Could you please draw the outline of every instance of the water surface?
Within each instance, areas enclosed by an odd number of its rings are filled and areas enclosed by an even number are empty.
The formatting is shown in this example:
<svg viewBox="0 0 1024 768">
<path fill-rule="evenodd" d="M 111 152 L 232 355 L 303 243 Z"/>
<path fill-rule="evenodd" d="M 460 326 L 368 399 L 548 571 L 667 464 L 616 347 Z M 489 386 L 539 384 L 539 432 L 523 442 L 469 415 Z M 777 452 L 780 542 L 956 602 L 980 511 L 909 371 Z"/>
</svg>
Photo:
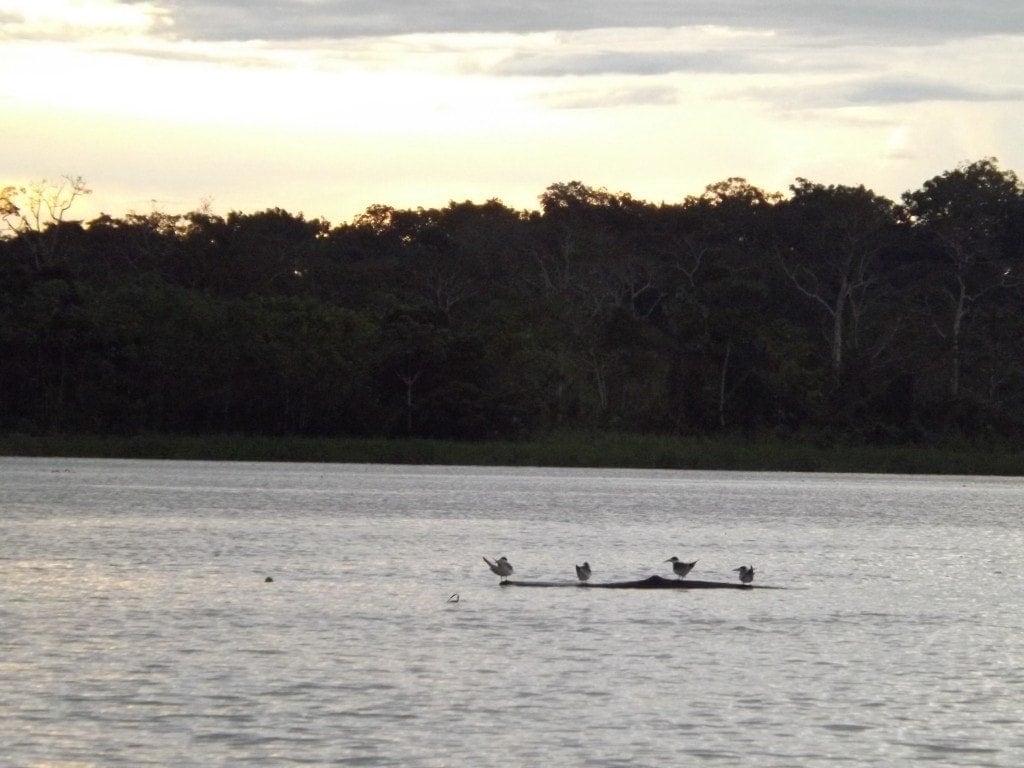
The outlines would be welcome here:
<svg viewBox="0 0 1024 768">
<path fill-rule="evenodd" d="M 1017 479 L 739 473 L 412 467 L 0 458 L 0 752 L 9 766 L 371 765 L 376 766 L 538 765 L 651 766 L 671 761 L 757 766 L 908 764 L 1016 767 L 1024 756 L 1024 485 Z M 757 581 L 786 590 L 637 591 L 501 588 L 480 558 L 508 555 L 521 579 L 572 581 L 575 563 L 590 560 L 596 582 L 670 575 L 669 556 L 700 560 L 691 578 L 733 580 L 738 564 L 755 564 Z"/>
</svg>

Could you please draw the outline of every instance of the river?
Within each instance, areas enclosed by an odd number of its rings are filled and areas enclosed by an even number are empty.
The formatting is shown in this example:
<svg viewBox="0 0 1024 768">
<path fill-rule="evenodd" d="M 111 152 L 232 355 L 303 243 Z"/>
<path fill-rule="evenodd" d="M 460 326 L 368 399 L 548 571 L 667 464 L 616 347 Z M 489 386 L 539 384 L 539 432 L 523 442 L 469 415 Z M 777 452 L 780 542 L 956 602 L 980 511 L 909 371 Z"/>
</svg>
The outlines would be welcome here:
<svg viewBox="0 0 1024 768">
<path fill-rule="evenodd" d="M 1024 481 L 1006 478 L 443 467 L 0 458 L 0 762 L 13 768 L 83 768 L 89 766 L 660 766 L 672 762 L 737 766 L 1020 765 L 1024 752 Z M 699 562 L 688 578 L 735 582 L 737 565 L 755 565 L 755 584 L 785 589 L 654 591 L 502 587 L 481 559 L 504 555 L 515 565 L 514 579 L 573 582 L 575 563 L 591 562 L 594 583 L 671 575 L 670 555 Z"/>
</svg>

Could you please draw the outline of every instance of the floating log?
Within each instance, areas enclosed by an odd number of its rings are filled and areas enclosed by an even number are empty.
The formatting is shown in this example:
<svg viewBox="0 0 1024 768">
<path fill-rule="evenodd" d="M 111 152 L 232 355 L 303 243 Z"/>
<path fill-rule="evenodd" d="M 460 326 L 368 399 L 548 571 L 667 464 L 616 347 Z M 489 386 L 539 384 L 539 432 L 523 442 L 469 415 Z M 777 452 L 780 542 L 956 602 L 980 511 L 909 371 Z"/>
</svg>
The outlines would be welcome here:
<svg viewBox="0 0 1024 768">
<path fill-rule="evenodd" d="M 591 589 L 738 589 L 742 590 L 761 589 L 777 589 L 782 588 L 762 585 L 746 584 L 734 582 L 718 582 L 684 579 L 668 579 L 654 574 L 646 579 L 634 581 L 600 583 L 567 581 L 561 582 L 520 581 L 508 580 L 500 582 L 500 586 L 541 587 L 573 587 Z"/>
</svg>

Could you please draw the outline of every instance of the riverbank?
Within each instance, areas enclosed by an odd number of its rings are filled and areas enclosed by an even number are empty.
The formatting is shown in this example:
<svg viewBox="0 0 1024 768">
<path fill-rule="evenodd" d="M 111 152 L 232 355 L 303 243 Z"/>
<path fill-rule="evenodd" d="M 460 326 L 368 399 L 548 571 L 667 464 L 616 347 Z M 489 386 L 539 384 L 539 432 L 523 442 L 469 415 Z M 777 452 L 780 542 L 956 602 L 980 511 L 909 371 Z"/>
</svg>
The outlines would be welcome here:
<svg viewBox="0 0 1024 768">
<path fill-rule="evenodd" d="M 917 474 L 1024 475 L 1024 450 L 970 446 L 931 447 L 842 445 L 773 439 L 696 438 L 608 433 L 571 433 L 524 441 L 467 442 L 411 439 L 377 439 L 221 436 L 40 436 L 12 435 L 0 436 L 0 455 L 155 459 L 519 466 L 590 467 L 772 471 L 850 472 Z"/>
</svg>

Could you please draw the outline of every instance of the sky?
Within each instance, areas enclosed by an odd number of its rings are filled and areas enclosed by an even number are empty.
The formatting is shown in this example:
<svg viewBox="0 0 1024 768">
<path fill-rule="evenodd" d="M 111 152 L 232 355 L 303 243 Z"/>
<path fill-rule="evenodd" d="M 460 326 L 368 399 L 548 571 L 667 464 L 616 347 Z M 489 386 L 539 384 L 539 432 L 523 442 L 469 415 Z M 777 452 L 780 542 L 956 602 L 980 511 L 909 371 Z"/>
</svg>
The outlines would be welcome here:
<svg viewBox="0 0 1024 768">
<path fill-rule="evenodd" d="M 535 210 L 545 187 L 574 180 L 646 201 L 675 203 L 725 178 L 740 176 L 767 191 L 785 191 L 798 177 L 824 184 L 864 185 L 894 199 L 962 163 L 996 156 L 1002 168 L 1024 174 L 1024 4 L 1019 0 L 788 0 L 561 0 L 554 2 L 479 0 L 0 0 L 0 186 L 81 176 L 93 192 L 75 204 L 71 218 L 196 210 L 256 212 L 274 207 L 339 225 L 377 203 L 405 208 L 442 207 L 451 201 L 499 199 L 513 208 Z"/>
</svg>

